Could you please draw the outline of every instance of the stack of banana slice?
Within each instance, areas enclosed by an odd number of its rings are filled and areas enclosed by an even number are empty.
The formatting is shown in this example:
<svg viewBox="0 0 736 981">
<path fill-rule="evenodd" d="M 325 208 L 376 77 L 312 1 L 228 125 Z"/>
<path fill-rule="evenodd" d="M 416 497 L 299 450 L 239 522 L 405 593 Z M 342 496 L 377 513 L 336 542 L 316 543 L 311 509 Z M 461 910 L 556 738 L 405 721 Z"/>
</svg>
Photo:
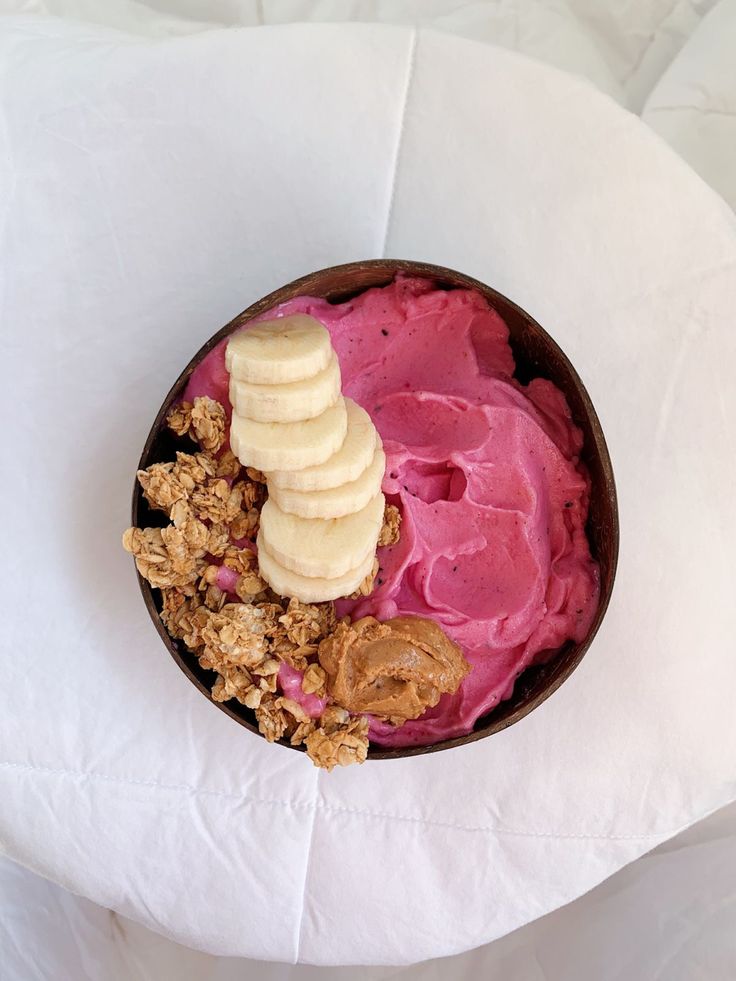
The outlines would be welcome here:
<svg viewBox="0 0 736 981">
<path fill-rule="evenodd" d="M 230 441 L 232 450 L 243 465 L 259 469 L 266 474 L 269 496 L 262 510 L 258 543 L 260 574 L 278 594 L 308 602 L 328 601 L 352 593 L 371 571 L 383 519 L 384 499 L 380 490 L 385 468 L 385 457 L 377 431 L 365 410 L 341 394 L 340 368 L 327 330 L 311 316 L 298 314 L 255 325 L 233 336 L 226 347 L 226 366 L 230 375 L 230 397 L 233 407 Z"/>
</svg>

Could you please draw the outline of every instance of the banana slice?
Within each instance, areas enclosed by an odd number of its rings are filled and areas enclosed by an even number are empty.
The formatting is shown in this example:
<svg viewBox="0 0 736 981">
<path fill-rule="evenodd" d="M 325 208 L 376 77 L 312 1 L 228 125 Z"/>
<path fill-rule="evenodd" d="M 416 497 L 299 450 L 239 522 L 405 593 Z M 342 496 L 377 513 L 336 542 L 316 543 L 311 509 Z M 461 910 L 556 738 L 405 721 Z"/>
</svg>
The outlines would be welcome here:
<svg viewBox="0 0 736 981">
<path fill-rule="evenodd" d="M 345 399 L 347 414 L 347 434 L 341 448 L 324 463 L 299 470 L 277 470 L 267 473 L 269 485 L 272 489 L 286 488 L 301 491 L 322 490 L 339 486 L 357 479 L 371 463 L 377 446 L 382 444 L 368 413 L 350 399 Z"/>
<path fill-rule="evenodd" d="M 302 314 L 295 314 L 273 320 L 255 324 L 233 335 L 228 342 L 226 349 L 226 366 L 232 377 L 253 384 L 278 384 L 298 381 L 315 375 L 327 368 L 332 355 L 330 336 L 325 327 L 312 317 Z"/>
<path fill-rule="evenodd" d="M 281 510 L 306 518 L 320 518 L 324 519 L 337 518 L 362 510 L 380 490 L 385 470 L 386 458 L 382 448 L 376 448 L 372 461 L 363 473 L 355 480 L 334 488 L 314 491 L 302 491 L 276 487 L 271 484 L 269 488 L 269 494 Z"/>
<path fill-rule="evenodd" d="M 336 402 L 341 392 L 341 378 L 338 360 L 334 354 L 326 368 L 312 377 L 298 381 L 270 385 L 250 383 L 231 378 L 229 392 L 231 402 L 237 414 L 260 422 L 289 422 L 307 420 L 319 415 Z"/>
<path fill-rule="evenodd" d="M 340 577 L 329 579 L 318 577 L 306 577 L 284 568 L 268 552 L 259 533 L 257 541 L 259 569 L 261 575 L 277 594 L 287 597 L 294 597 L 305 603 L 323 602 L 347 596 L 356 590 L 372 569 L 374 557 L 371 552 L 361 565 Z"/>
<path fill-rule="evenodd" d="M 282 511 L 271 497 L 267 500 L 261 512 L 260 531 L 266 550 L 280 565 L 302 576 L 332 579 L 342 576 L 362 565 L 368 556 L 374 554 L 383 521 L 384 497 L 378 492 L 365 508 L 355 513 L 332 519 L 305 518 Z"/>
<path fill-rule="evenodd" d="M 344 399 L 340 396 L 338 401 L 319 416 L 303 421 L 282 423 L 257 421 L 233 414 L 230 431 L 230 442 L 232 450 L 242 464 L 265 471 L 278 470 L 296 470 L 317 465 L 326 461 L 342 447 L 347 429 L 347 415 Z"/>
</svg>

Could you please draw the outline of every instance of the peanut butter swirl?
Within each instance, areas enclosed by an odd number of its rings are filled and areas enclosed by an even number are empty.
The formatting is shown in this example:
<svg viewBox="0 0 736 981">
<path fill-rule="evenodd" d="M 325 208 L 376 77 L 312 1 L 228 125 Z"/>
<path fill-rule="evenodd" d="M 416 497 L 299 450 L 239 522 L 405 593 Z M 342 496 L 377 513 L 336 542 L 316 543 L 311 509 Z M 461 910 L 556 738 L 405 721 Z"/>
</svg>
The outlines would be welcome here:
<svg viewBox="0 0 736 981">
<path fill-rule="evenodd" d="M 421 716 L 427 709 L 436 705 L 443 693 L 454 693 L 470 668 L 461 650 L 434 621 L 414 616 L 404 616 L 381 623 L 372 617 L 365 617 L 351 624 L 340 623 L 334 633 L 322 641 L 319 648 L 319 660 L 327 675 L 327 689 L 335 702 L 354 713 L 367 713 L 389 720 L 396 725 Z"/>
</svg>

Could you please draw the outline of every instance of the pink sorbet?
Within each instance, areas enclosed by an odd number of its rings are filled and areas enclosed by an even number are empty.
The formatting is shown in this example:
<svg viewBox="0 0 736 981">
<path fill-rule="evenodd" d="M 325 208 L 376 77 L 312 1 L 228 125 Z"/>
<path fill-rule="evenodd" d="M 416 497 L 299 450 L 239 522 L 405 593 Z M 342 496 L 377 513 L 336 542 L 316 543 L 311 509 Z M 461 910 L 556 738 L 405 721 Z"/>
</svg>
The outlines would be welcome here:
<svg viewBox="0 0 736 981">
<path fill-rule="evenodd" d="M 583 441 L 563 394 L 549 381 L 537 378 L 524 387 L 513 378 L 515 366 L 504 321 L 476 291 L 438 289 L 429 280 L 399 277 L 391 286 L 367 291 L 340 306 L 305 295 L 267 312 L 259 320 L 300 312 L 316 317 L 330 332 L 342 371 L 343 392 L 367 409 L 382 437 L 388 462 L 382 490 L 402 514 L 401 539 L 396 546 L 379 549 L 380 570 L 374 592 L 367 598 L 339 601 L 338 612 L 356 619 L 369 614 L 383 620 L 404 614 L 432 617 L 463 650 L 473 668 L 455 695 L 444 695 L 436 707 L 398 728 L 373 719 L 370 739 L 379 744 L 395 747 L 433 743 L 470 732 L 476 721 L 512 694 L 515 680 L 524 669 L 547 658 L 569 640 L 581 641 L 592 623 L 599 599 L 599 572 L 585 535 L 590 483 L 579 456 Z M 230 408 L 223 340 L 192 373 L 184 398 L 208 395 Z"/>
</svg>

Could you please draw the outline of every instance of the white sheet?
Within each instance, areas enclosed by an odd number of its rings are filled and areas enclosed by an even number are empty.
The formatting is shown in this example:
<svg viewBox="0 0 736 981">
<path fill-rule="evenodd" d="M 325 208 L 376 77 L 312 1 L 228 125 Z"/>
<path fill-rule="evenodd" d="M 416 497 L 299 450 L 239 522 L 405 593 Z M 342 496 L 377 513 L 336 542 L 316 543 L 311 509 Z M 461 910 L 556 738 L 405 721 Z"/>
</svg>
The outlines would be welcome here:
<svg viewBox="0 0 736 981">
<path fill-rule="evenodd" d="M 649 95 L 642 114 L 642 119 L 670 144 L 732 207 L 736 208 L 736 0 L 721 0 L 682 49 Z"/>
<path fill-rule="evenodd" d="M 733 884 L 736 879 L 736 805 L 730 806 L 632 864 L 582 898 L 489 945 L 464 954 L 407 967 L 317 968 L 212 956 L 179 946 L 125 918 L 116 916 L 8 862 L 0 863 L 0 951 L 3 955 L 4 981 L 27 981 L 31 978 L 76 981 L 88 977 L 101 981 L 390 981 L 473 981 L 478 978 L 511 981 L 623 981 L 658 978 L 674 981 L 724 981 L 736 976 L 736 935 L 733 929 L 736 906 Z"/>
<path fill-rule="evenodd" d="M 355 21 L 421 25 L 514 50 L 585 78 L 603 92 L 642 116 L 684 159 L 732 205 L 736 208 L 736 139 L 733 120 L 736 109 L 736 82 L 732 54 L 736 39 L 736 5 L 733 0 L 608 0 L 594 4 L 586 0 L 396 0 L 234 0 L 0 0 L 0 12 L 48 14 L 111 27 L 136 36 L 161 39 L 223 27 L 283 24 L 291 22 L 332 22 Z"/>
<path fill-rule="evenodd" d="M 259 249 L 248 249 L 247 264 L 238 248 L 241 226 L 261 230 L 252 212 L 259 207 L 234 178 L 246 170 L 273 206 L 277 196 L 267 197 L 269 188 L 282 190 L 294 168 L 298 128 L 278 127 L 291 135 L 274 177 L 273 155 L 253 153 L 237 139 L 243 104 L 254 78 L 239 80 L 234 64 L 245 36 L 210 35 L 168 44 L 147 61 L 148 48 L 103 35 L 101 44 L 94 44 L 94 32 L 61 28 L 62 47 L 53 39 L 58 27 L 47 21 L 41 31 L 32 23 L 34 57 L 48 57 L 51 74 L 30 84 L 24 70 L 28 48 L 11 41 L 0 61 L 5 73 L 3 93 L 20 93 L 17 99 L 5 98 L 11 154 L 3 158 L 6 194 L 4 322 L 17 328 L 9 352 L 17 357 L 27 350 L 27 360 L 38 358 L 38 337 L 50 340 L 37 384 L 38 398 L 53 398 L 54 416 L 65 403 L 69 375 L 61 375 L 58 363 L 76 379 L 76 389 L 102 411 L 106 431 L 117 434 L 120 457 L 107 460 L 101 488 L 96 482 L 95 456 L 85 448 L 59 440 L 41 454 L 35 448 L 31 473 L 40 459 L 53 466 L 53 479 L 72 477 L 79 498 L 73 511 L 38 506 L 33 525 L 43 530 L 44 549 L 68 576 L 69 548 L 80 553 L 72 580 L 52 583 L 66 624 L 80 584 L 91 589 L 91 579 L 84 569 L 107 570 L 108 582 L 102 588 L 102 607 L 90 613 L 88 607 L 78 608 L 72 655 L 54 647 L 59 635 L 51 623 L 47 633 L 36 637 L 53 664 L 63 655 L 68 686 L 53 693 L 52 718 L 61 723 L 33 733 L 33 738 L 5 760 L 4 774 L 24 811 L 30 798 L 38 810 L 23 828 L 9 817 L 5 843 L 12 853 L 44 871 L 95 897 L 187 940 L 227 950 L 237 918 L 213 928 L 190 922 L 171 924 L 170 887 L 152 903 L 145 886 L 152 866 L 159 872 L 159 849 L 175 848 L 175 818 L 190 787 L 197 787 L 191 818 L 202 835 L 201 815 L 223 821 L 218 805 L 241 798 L 241 785 L 221 763 L 222 737 L 236 759 L 242 747 L 242 733 L 224 733 L 207 704 L 189 703 L 196 693 L 176 689 L 188 733 L 175 767 L 189 771 L 186 781 L 163 780 L 168 732 L 164 726 L 149 748 L 155 751 L 154 761 L 144 760 L 149 772 L 140 776 L 139 731 L 148 732 L 166 691 L 169 698 L 172 678 L 159 659 L 136 597 L 118 597 L 118 582 L 126 573 L 125 558 L 108 550 L 125 507 L 119 490 L 125 483 L 148 420 L 143 404 L 150 413 L 162 391 L 159 367 L 171 377 L 202 337 L 255 295 L 310 267 L 387 250 L 451 263 L 494 282 L 527 304 L 548 323 L 579 364 L 598 401 L 613 442 L 620 431 L 618 454 L 633 468 L 633 454 L 646 452 L 657 445 L 660 465 L 675 467 L 681 482 L 680 464 L 691 461 L 689 454 L 706 454 L 709 444 L 689 444 L 679 426 L 688 417 L 681 399 L 683 382 L 693 404 L 707 388 L 713 406 L 698 406 L 700 412 L 709 408 L 723 429 L 705 434 L 717 445 L 734 441 L 728 426 L 733 409 L 726 386 L 720 392 L 714 380 L 726 371 L 733 349 L 721 348 L 720 310 L 732 307 L 733 227 L 714 201 L 670 157 L 643 136 L 640 130 L 575 84 L 545 74 L 543 86 L 536 70 L 503 56 L 492 66 L 498 77 L 488 76 L 488 58 L 471 49 L 429 39 L 421 44 L 412 74 L 412 98 L 402 139 L 393 212 L 389 214 L 391 164 L 395 158 L 402 115 L 399 99 L 408 77 L 410 43 L 388 41 L 386 33 L 358 45 L 365 66 L 380 55 L 382 62 L 380 97 L 366 109 L 363 100 L 354 98 L 345 117 L 354 125 L 354 106 L 363 105 L 356 133 L 375 132 L 371 153 L 351 179 L 360 180 L 360 194 L 346 185 L 344 174 L 324 191 L 316 170 L 306 170 L 304 200 L 315 212 L 303 211 L 299 200 L 300 247 L 291 256 L 278 238 L 278 258 L 262 244 L 276 229 L 267 227 Z M 665 734 L 682 756 L 659 773 L 661 798 L 638 795 L 639 840 L 629 839 L 630 827 L 623 828 L 624 838 L 606 842 L 604 855 L 588 849 L 589 867 L 583 871 L 589 884 L 668 834 L 733 793 L 733 771 L 728 765 L 729 743 L 722 743 L 723 758 L 709 759 L 714 731 L 683 730 L 681 720 L 673 717 L 674 729 Z M 514 198 L 513 179 L 517 161 L 483 145 L 483 134 L 472 133 L 474 151 L 461 160 L 445 161 L 442 148 L 429 144 L 424 119 L 455 112 L 466 92 L 503 91 L 506 85 L 515 110 L 519 102 L 543 116 L 517 150 L 520 160 L 537 159 L 537 147 L 545 149 L 545 169 L 525 169 L 525 192 L 531 180 L 536 196 Z M 348 946 L 327 950 L 319 926 L 325 910 L 343 898 L 317 876 L 305 912 L 306 935 L 285 939 L 283 931 L 266 922 L 254 945 L 236 952 L 337 961 L 367 956 L 354 953 L 356 938 L 342 933 L 338 941 Z M 637 336 L 637 354 L 645 336 L 644 357 L 664 354 L 665 362 L 652 360 L 652 372 L 668 379 L 654 429 L 643 428 L 634 447 L 629 446 L 624 419 L 615 420 L 622 401 L 629 411 L 636 409 L 636 399 L 645 399 L 650 379 L 641 374 L 641 385 L 623 394 L 609 385 L 612 370 L 632 371 L 631 354 L 624 339 Z M 575 180 L 575 200 L 594 210 L 598 228 L 619 228 L 615 236 L 603 236 L 586 259 L 588 274 L 576 280 L 578 310 L 571 317 L 569 297 L 556 281 L 556 272 L 573 266 L 572 257 L 584 256 L 590 241 L 589 228 L 575 208 L 562 219 L 543 192 L 571 187 Z M 382 789 L 379 782 L 346 774 L 327 786 L 319 814 L 330 815 L 316 831 L 315 842 L 353 821 L 335 810 L 366 796 L 365 809 Z M 195 92 L 196 80 L 182 78 L 184 58 L 189 69 L 217 51 L 216 65 L 230 97 L 207 113 L 206 93 Z M 134 709 L 127 732 L 110 733 L 109 716 L 101 712 L 82 733 L 68 721 L 81 706 L 98 705 L 107 696 Z M 297 780 L 299 802 L 287 837 L 294 837 L 297 864 L 305 858 L 297 840 L 305 829 L 301 817 L 311 810 L 309 788 L 290 759 L 279 764 L 279 780 Z M 9 714 L 9 723 L 41 715 L 38 689 L 22 671 L 12 690 L 16 700 Z M 55 828 L 48 801 L 52 800 L 55 813 L 75 813 L 80 806 L 92 821 L 90 839 L 64 838 L 64 829 Z M 218 170 L 218 182 L 196 180 L 211 162 L 200 150 L 203 132 L 213 146 L 226 145 L 230 151 L 231 173 Z M 450 163 L 455 180 L 465 167 L 459 186 L 492 190 L 479 206 L 475 197 L 465 222 L 454 212 L 460 198 L 443 178 Z M 515 925 L 513 918 L 499 920 L 494 909 L 490 920 L 470 924 L 468 936 L 452 931 L 451 941 L 464 947 Z M 106 828 L 95 827 L 103 813 L 112 825 L 131 804 L 138 808 L 133 839 L 111 840 Z M 246 117 L 269 140 L 281 139 L 272 122 L 291 119 L 294 106 L 285 102 L 277 109 Z M 504 839 L 498 857 L 515 868 L 528 866 L 535 842 L 514 842 L 514 836 Z M 406 938 L 388 937 L 394 960 L 408 960 L 438 952 L 429 945 L 438 941 L 436 935 L 420 939 L 420 947 L 398 949 Z M 263 881 L 270 909 L 288 920 L 293 907 L 289 898 L 280 914 L 278 901 L 293 884 Z M 207 885 L 216 904 L 219 876 L 241 852 L 242 842 L 219 855 L 220 869 L 210 870 Z M 654 645 L 683 644 L 690 624 L 672 618 L 666 627 L 671 635 L 651 637 Z M 619 214 L 632 215 L 637 252 L 623 259 L 616 246 L 631 230 L 613 221 Z M 439 802 L 428 801 L 413 815 L 418 789 L 409 779 L 403 814 L 425 820 Z M 585 341 L 592 321 L 612 340 L 604 362 Z M 514 777 L 514 792 L 490 805 L 507 820 L 524 803 L 518 800 L 518 780 Z M 156 667 L 142 692 L 131 687 L 130 661 Z M 615 789 L 596 765 L 585 776 L 614 805 Z M 111 867 L 90 861 L 91 846 L 104 848 L 106 861 L 119 862 L 125 878 L 110 882 Z M 673 192 L 683 202 L 677 225 L 668 235 L 663 217 Z M 683 487 L 677 487 L 664 503 L 665 517 L 680 521 Z M 149 866 L 145 877 L 130 877 L 130 854 L 141 848 Z M 557 144 L 561 119 L 570 145 L 576 147 L 577 173 Z M 424 184 L 438 194 L 433 213 L 417 206 L 414 200 Z M 660 760 L 652 746 L 644 760 L 637 759 L 632 768 L 643 779 Z M 655 549 L 661 549 L 671 523 L 642 529 Z M 127 341 L 131 331 L 144 340 L 146 358 L 130 361 Z M 149 827 L 144 815 L 160 814 L 162 805 L 153 783 L 166 785 L 163 826 Z M 439 77 L 433 87 L 434 68 L 445 58 L 449 76 L 459 80 L 457 93 Z M 250 71 L 258 71 L 258 59 L 274 33 L 266 32 L 246 62 Z M 485 119 L 494 137 L 508 123 L 493 105 Z M 197 114 L 173 111 L 188 83 Z M 554 809 L 566 800 L 560 783 L 545 789 L 554 818 Z M 715 511 L 693 515 L 692 535 L 709 527 Z M 76 362 L 81 338 L 91 345 L 89 370 Z M 558 242 L 558 228 L 565 227 L 564 250 L 550 263 L 550 241 Z M 103 373 L 104 387 L 96 366 L 109 358 L 116 365 L 115 381 Z M 541 720 L 536 731 L 545 746 L 524 739 L 530 749 L 551 752 Z M 522 919 L 541 910 L 536 894 L 526 898 Z M 555 881 L 546 895 L 558 903 L 570 897 Z M 459 754 L 447 754 L 458 779 L 468 779 L 473 769 L 453 766 Z M 610 831 L 623 816 L 604 812 L 596 815 Z M 316 52 L 326 64 L 334 54 L 334 44 L 327 41 Z M 716 623 L 713 640 L 734 635 L 724 621 Z M 704 759 L 703 771 L 683 781 L 682 764 L 698 767 Z M 606 162 L 595 152 L 598 134 L 606 133 Z M 357 196 L 364 204 L 365 223 L 349 206 Z M 676 588 L 674 569 L 661 571 L 667 589 Z M 255 830 L 254 840 L 274 831 L 272 819 Z M 370 958 L 389 956 L 381 936 L 381 946 L 366 951 Z M 107 638 L 124 620 L 131 626 L 110 644 Z M 667 695 L 673 694 L 679 685 L 677 674 L 663 683 Z M 555 843 L 543 837 L 542 858 L 550 860 Z M 32 324 L 34 335 L 25 342 L 17 325 Z M 550 103 L 540 106 L 538 93 L 551 84 Z M 690 364 L 692 350 L 709 352 L 699 365 Z M 580 695 L 574 696 L 570 682 L 569 702 L 572 712 L 580 707 Z M 618 740 L 606 747 L 621 766 Z M 624 662 L 640 648 L 619 654 L 620 642 L 611 645 Z M 504 188 L 504 220 L 494 188 Z M 696 583 L 694 602 L 710 603 L 706 590 L 699 596 Z M 189 209 L 183 214 L 176 207 L 188 192 Z M 514 819 L 520 831 L 527 816 L 521 808 Z M 507 884 L 512 897 L 518 899 L 518 879 Z M 250 773 L 245 782 L 260 784 L 267 778 Z M 98 675 L 100 649 L 106 652 L 103 675 Z M 84 403 L 66 408 L 78 420 Z M 331 200 L 336 188 L 346 195 L 346 202 Z M 647 739 L 658 737 L 657 725 L 647 727 Z M 595 690 L 595 681 L 580 681 L 587 693 Z M 619 614 L 618 629 L 630 615 L 628 608 Z M 524 251 L 525 263 L 520 267 L 511 260 Z M 385 115 L 380 119 L 374 114 L 382 98 Z M 719 715 L 712 704 L 702 709 L 711 717 Z M 726 553 L 725 541 L 722 552 L 710 553 L 718 563 Z M 346 229 L 341 217 L 351 212 L 351 227 Z M 441 243 L 434 237 L 439 226 L 446 236 Z M 619 307 L 622 288 L 628 290 L 626 303 Z M 124 431 L 119 423 L 122 413 L 129 413 Z M 637 470 L 635 488 L 647 479 Z M 657 695 L 662 698 L 662 678 L 657 678 Z M 660 350 L 664 338 L 678 342 Z M 434 850 L 447 832 L 437 832 Z M 300 160 L 319 156 L 314 152 L 301 154 Z M 258 181 L 258 165 L 263 165 L 264 180 Z M 700 649 L 702 636 L 689 639 Z M 535 269 L 535 281 L 529 281 L 528 268 Z M 571 730 L 565 734 L 571 741 L 579 734 Z M 499 754 L 510 757 L 498 740 Z M 656 486 L 657 471 L 647 477 Z M 427 841 L 421 844 L 421 855 L 426 856 Z M 130 418 L 130 405 L 136 405 L 136 415 Z M 91 525 L 93 541 L 84 538 Z M 476 824 L 488 818 L 474 814 Z M 484 230 L 479 247 L 478 226 Z M 555 160 L 561 165 L 555 180 Z M 19 597 L 18 610 L 28 600 Z M 624 746 L 632 753 L 642 747 Z M 351 73 L 356 74 L 351 50 Z M 591 764 L 600 758 L 590 752 Z M 424 785 L 424 774 L 414 773 Z"/>
</svg>

